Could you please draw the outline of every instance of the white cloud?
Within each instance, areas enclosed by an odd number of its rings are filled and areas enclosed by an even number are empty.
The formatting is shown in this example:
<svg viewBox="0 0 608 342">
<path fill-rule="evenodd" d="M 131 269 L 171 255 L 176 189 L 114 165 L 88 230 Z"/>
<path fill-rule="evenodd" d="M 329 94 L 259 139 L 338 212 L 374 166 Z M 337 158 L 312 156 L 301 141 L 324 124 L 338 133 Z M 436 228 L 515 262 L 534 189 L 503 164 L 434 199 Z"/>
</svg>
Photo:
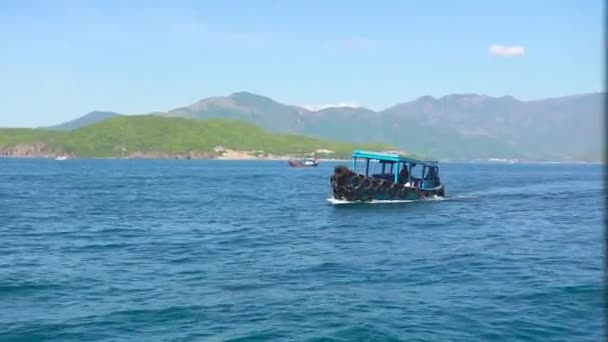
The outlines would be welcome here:
<svg viewBox="0 0 608 342">
<path fill-rule="evenodd" d="M 301 106 L 311 111 L 318 111 L 329 108 L 343 108 L 345 107 L 356 108 L 360 107 L 356 104 L 348 102 L 344 103 L 332 104 L 309 105 L 307 105 Z"/>
<path fill-rule="evenodd" d="M 491 55 L 503 57 L 514 57 L 521 56 L 525 55 L 525 49 L 523 46 L 519 45 L 507 46 L 494 44 L 494 45 L 489 46 L 489 52 Z"/>
</svg>

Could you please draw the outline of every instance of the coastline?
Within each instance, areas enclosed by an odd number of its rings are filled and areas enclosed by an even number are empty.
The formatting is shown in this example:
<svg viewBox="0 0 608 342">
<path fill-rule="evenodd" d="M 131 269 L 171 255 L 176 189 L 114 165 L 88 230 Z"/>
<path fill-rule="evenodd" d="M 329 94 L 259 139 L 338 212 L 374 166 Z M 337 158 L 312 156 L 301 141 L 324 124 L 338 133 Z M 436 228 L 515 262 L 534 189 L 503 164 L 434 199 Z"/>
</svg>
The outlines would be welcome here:
<svg viewBox="0 0 608 342">
<path fill-rule="evenodd" d="M 290 159 L 298 159 L 302 157 L 290 156 L 269 156 L 265 157 L 251 156 L 224 156 L 202 157 L 188 157 L 173 155 L 162 156 L 160 155 L 143 155 L 120 157 L 113 156 L 111 157 L 86 157 L 69 155 L 66 159 L 60 161 L 69 160 L 89 159 L 108 160 L 198 160 L 221 161 L 287 161 Z M 527 164 L 550 165 L 602 165 L 607 164 L 606 161 L 534 161 L 502 162 L 474 161 L 466 161 L 449 160 L 441 162 L 443 164 L 475 164 L 498 165 L 523 165 Z M 53 160 L 58 156 L 54 155 L 35 155 L 19 156 L 13 155 L 9 156 L 5 155 L 0 155 L 0 159 L 42 159 Z M 351 158 L 315 158 L 321 162 L 350 162 Z"/>
<path fill-rule="evenodd" d="M 297 159 L 301 157 L 289 156 L 270 156 L 266 157 L 246 156 L 228 156 L 206 157 L 194 157 L 172 156 L 161 156 L 157 155 L 153 156 L 147 156 L 137 155 L 138 156 L 115 157 L 117 156 L 107 157 L 92 157 L 70 156 L 63 160 L 95 159 L 104 160 L 198 160 L 221 161 L 287 161 L 291 159 Z M 12 156 L 0 155 L 0 159 L 38 159 L 55 160 L 56 156 L 54 155 L 39 155 L 17 156 Z M 350 161 L 350 159 L 344 158 L 317 158 L 318 161 L 323 162 L 345 162 Z"/>
<path fill-rule="evenodd" d="M 217 146 L 211 151 L 192 151 L 177 153 L 146 151 L 135 151 L 123 156 L 118 155 L 108 156 L 81 156 L 62 150 L 51 150 L 41 145 L 17 145 L 10 148 L 0 149 L 0 158 L 31 159 L 55 159 L 59 161 L 74 159 L 108 159 L 123 160 L 136 159 L 159 160 L 211 160 L 234 161 L 246 161 L 250 160 L 261 161 L 287 161 L 291 159 L 299 159 L 305 157 L 310 157 L 311 153 L 324 155 L 315 159 L 321 162 L 347 162 L 351 161 L 350 157 L 343 156 L 332 158 L 327 156 L 336 153 L 329 150 L 318 150 L 314 152 L 309 152 L 307 156 L 288 154 L 283 155 L 267 153 L 257 150 L 235 150 Z M 533 164 L 580 165 L 589 164 L 604 165 L 607 161 L 575 160 L 532 160 L 497 158 L 461 160 L 443 160 L 443 164 L 459 163 L 500 164 L 504 165 Z"/>
<path fill-rule="evenodd" d="M 96 156 L 82 156 L 60 149 L 52 149 L 48 146 L 43 144 L 22 144 L 9 147 L 0 148 L 0 158 L 20 158 L 55 159 L 59 160 L 76 159 L 149 159 L 166 160 L 170 159 L 181 160 L 235 160 L 239 161 L 252 160 L 284 161 L 308 157 L 313 154 L 320 154 L 325 157 L 315 158 L 320 161 L 332 161 L 349 160 L 346 158 L 332 158 L 327 156 L 335 154 L 335 152 L 325 149 L 307 152 L 299 156 L 292 154 L 284 154 L 286 155 L 267 153 L 260 150 L 237 150 L 216 146 L 210 151 L 165 152 L 155 151 L 134 151 L 127 154 L 123 152 L 122 155 Z"/>
</svg>

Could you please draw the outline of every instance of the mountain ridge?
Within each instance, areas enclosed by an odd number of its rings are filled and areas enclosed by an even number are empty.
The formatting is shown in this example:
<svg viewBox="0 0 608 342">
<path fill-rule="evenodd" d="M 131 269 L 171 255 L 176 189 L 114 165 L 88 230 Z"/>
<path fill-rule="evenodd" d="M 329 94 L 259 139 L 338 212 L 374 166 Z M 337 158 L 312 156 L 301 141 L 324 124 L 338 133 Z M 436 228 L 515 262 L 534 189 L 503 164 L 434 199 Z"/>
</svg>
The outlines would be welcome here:
<svg viewBox="0 0 608 342">
<path fill-rule="evenodd" d="M 94 110 L 82 116 L 72 120 L 52 126 L 40 127 L 40 129 L 55 130 L 72 130 L 112 118 L 117 116 L 121 116 L 122 114 L 110 111 L 102 111 Z"/>
<path fill-rule="evenodd" d="M 246 121 L 274 132 L 300 134 L 327 139 L 335 139 L 360 143 L 376 141 L 419 153 L 445 159 L 463 160 L 491 158 L 505 158 L 575 160 L 579 158 L 601 160 L 603 149 L 601 126 L 603 98 L 606 93 L 586 93 L 532 100 L 521 100 L 509 95 L 497 97 L 474 93 L 459 93 L 449 94 L 436 98 L 429 94 L 376 111 L 363 107 L 333 106 L 312 110 L 299 106 L 284 104 L 271 98 L 240 90 L 227 96 L 207 97 L 186 106 L 156 114 L 165 116 L 203 119 L 220 118 Z"/>
<path fill-rule="evenodd" d="M 115 117 L 71 131 L 9 128 L 0 129 L 0 157 L 51 157 L 57 154 L 65 154 L 78 157 L 167 158 L 205 159 L 222 157 L 222 151 L 238 151 L 244 158 L 257 157 L 267 158 L 269 157 L 320 154 L 332 158 L 349 156 L 351 151 L 361 145 L 351 143 L 327 140 L 304 136 L 273 133 L 246 122 L 220 119 L 201 120 L 182 118 L 173 118 L 155 115 L 127 115 Z M 369 144 L 360 147 L 375 149 L 390 149 L 389 145 Z"/>
</svg>

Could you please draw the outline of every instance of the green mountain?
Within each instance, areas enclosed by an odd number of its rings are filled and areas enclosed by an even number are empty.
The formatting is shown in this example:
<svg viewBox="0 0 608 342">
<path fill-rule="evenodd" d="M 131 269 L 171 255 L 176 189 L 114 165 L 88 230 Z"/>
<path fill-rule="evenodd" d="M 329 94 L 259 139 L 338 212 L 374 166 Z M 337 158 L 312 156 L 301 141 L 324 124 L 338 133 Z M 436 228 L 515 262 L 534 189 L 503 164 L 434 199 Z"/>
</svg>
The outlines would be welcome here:
<svg viewBox="0 0 608 342">
<path fill-rule="evenodd" d="M 332 107 L 317 111 L 311 111 L 301 107 L 285 105 L 266 97 L 244 92 L 224 97 L 215 97 L 202 100 L 190 106 L 171 111 L 166 115 L 199 118 L 225 117 L 249 121 L 276 132 L 300 133 L 311 136 L 363 143 L 376 140 L 402 149 L 442 159 L 465 160 L 495 158 L 517 158 L 539 160 L 602 160 L 602 114 L 603 92 L 531 101 L 521 101 L 509 96 L 496 97 L 474 94 L 454 94 L 438 98 L 424 96 L 412 101 L 399 104 L 378 112 L 359 107 Z"/>
<path fill-rule="evenodd" d="M 405 150 L 442 159 L 463 160 L 497 158 L 517 158 L 537 160 L 576 160 L 599 161 L 603 155 L 603 92 L 531 101 L 521 101 L 509 96 L 496 97 L 474 94 L 454 94 L 438 98 L 426 96 L 379 111 L 358 107 L 333 107 L 312 111 L 301 107 L 282 104 L 266 97 L 244 92 L 238 92 L 228 96 L 207 98 L 191 105 L 173 110 L 159 115 L 202 119 L 217 118 L 241 120 L 252 123 L 273 132 L 301 134 L 321 138 L 359 143 L 380 142 Z"/>
<path fill-rule="evenodd" d="M 333 151 L 332 157 L 346 157 L 356 148 L 387 149 L 380 145 L 362 145 L 317 139 L 304 136 L 272 133 L 246 122 L 219 119 L 197 120 L 182 118 L 170 118 L 153 115 L 140 115 L 138 116 L 119 116 L 85 127 L 70 131 L 56 131 L 36 129 L 0 129 L 0 155 L 9 156 L 41 156 L 65 153 L 83 157 L 149 156 L 154 157 L 212 157 L 217 155 L 216 147 L 221 146 L 224 150 L 247 151 L 255 151 L 259 154 L 286 155 L 308 155 L 322 149 Z"/>
<path fill-rule="evenodd" d="M 225 97 L 213 97 L 205 99 L 186 107 L 176 109 L 164 114 L 171 117 L 182 117 L 203 119 L 212 118 L 221 118 L 247 121 L 269 130 L 277 132 L 298 132 L 297 128 L 302 115 L 308 112 L 306 109 L 294 106 L 283 105 L 269 98 L 246 92 L 238 92 Z"/>
<path fill-rule="evenodd" d="M 93 111 L 83 116 L 73 120 L 54 126 L 46 127 L 42 127 L 42 129 L 55 130 L 72 130 L 76 129 L 97 123 L 120 115 L 120 114 L 112 112 L 104 111 Z"/>
</svg>

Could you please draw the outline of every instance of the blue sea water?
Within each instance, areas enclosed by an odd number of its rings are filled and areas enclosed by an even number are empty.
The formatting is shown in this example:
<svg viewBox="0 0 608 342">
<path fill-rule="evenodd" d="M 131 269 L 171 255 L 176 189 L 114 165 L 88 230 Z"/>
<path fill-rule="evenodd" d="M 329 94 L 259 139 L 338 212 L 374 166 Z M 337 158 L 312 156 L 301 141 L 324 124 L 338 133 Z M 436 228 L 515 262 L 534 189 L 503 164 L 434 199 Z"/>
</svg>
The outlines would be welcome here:
<svg viewBox="0 0 608 342">
<path fill-rule="evenodd" d="M 443 164 L 441 176 L 447 188 L 448 200 L 332 207 L 326 202 L 333 163 L 323 163 L 317 168 L 288 168 L 285 162 L 250 161 L 26 160 L 0 159 L 0 341 L 140 341 L 305 340 L 329 341 L 376 340 L 604 341 L 604 302 L 603 189 L 601 165 L 483 164 Z"/>
</svg>

